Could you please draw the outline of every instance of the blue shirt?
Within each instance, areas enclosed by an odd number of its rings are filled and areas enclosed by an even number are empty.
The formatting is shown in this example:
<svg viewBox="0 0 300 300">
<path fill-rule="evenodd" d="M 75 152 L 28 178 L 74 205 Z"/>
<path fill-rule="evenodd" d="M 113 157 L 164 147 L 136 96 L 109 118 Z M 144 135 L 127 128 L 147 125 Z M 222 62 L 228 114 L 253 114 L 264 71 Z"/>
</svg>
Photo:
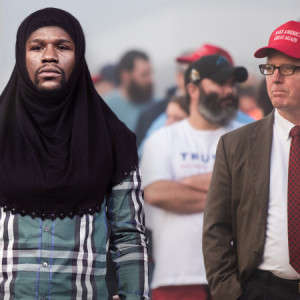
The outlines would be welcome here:
<svg viewBox="0 0 300 300">
<path fill-rule="evenodd" d="M 133 103 L 123 97 L 119 90 L 116 90 L 106 95 L 105 95 L 104 99 L 107 104 L 120 120 L 125 123 L 128 128 L 132 131 L 135 132 L 137 121 L 140 114 L 148 104 L 142 103 L 141 104 Z"/>
</svg>

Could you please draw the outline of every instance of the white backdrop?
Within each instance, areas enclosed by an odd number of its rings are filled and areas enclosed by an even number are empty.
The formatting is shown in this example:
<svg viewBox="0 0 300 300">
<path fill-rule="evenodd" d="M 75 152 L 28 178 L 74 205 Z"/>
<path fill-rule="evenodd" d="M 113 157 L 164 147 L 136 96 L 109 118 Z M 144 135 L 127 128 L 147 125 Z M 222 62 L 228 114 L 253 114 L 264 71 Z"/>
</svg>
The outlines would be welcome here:
<svg viewBox="0 0 300 300">
<path fill-rule="evenodd" d="M 153 65 L 155 74 L 157 95 L 162 95 L 167 87 L 174 82 L 174 58 L 183 51 L 197 48 L 204 43 L 211 43 L 221 46 L 229 51 L 232 55 L 236 64 L 246 66 L 254 75 L 259 77 L 257 65 L 263 61 L 254 58 L 253 54 L 256 49 L 267 44 L 271 32 L 278 26 L 287 21 L 300 19 L 300 0 L 192 0 L 51 0 L 0 0 L 0 37 L 1 41 L 0 50 L 0 93 L 5 87 L 14 65 L 14 47 L 16 32 L 19 25 L 26 16 L 37 9 L 51 6 L 61 8 L 69 11 L 79 20 L 83 27 L 87 41 L 87 51 L 86 55 L 89 67 L 92 73 L 96 73 L 103 64 L 116 62 L 125 50 L 136 48 L 146 51 L 150 55 Z"/>
</svg>

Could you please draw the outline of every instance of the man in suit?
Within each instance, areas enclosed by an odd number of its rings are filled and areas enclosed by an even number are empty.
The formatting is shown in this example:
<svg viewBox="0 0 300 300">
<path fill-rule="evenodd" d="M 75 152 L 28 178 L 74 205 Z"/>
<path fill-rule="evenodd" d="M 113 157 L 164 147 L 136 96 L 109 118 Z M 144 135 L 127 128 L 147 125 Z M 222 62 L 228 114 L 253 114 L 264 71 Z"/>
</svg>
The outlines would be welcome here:
<svg viewBox="0 0 300 300">
<path fill-rule="evenodd" d="M 296 137 L 300 122 L 300 22 L 291 21 L 282 25 L 272 33 L 267 47 L 261 48 L 255 52 L 255 57 L 260 58 L 267 57 L 266 63 L 259 66 L 262 74 L 266 76 L 266 82 L 268 93 L 275 110 L 265 118 L 222 136 L 218 145 L 212 180 L 207 199 L 204 217 L 203 250 L 207 277 L 214 300 L 261 299 L 283 300 L 300 299 L 300 263 L 299 242 L 297 230 L 300 229 L 299 197 L 297 193 L 300 188 L 300 177 L 291 171 L 298 170 L 300 142 Z"/>
</svg>

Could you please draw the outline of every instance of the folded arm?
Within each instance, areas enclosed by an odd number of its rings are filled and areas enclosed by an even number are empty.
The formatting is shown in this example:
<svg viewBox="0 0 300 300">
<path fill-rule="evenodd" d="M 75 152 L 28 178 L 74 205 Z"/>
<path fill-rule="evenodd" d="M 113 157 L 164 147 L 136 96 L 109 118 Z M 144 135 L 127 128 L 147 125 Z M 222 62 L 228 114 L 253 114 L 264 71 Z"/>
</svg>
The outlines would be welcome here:
<svg viewBox="0 0 300 300">
<path fill-rule="evenodd" d="M 170 180 L 159 180 L 148 185 L 144 190 L 145 194 L 145 201 L 152 205 L 172 212 L 184 214 L 188 214 L 202 212 L 204 209 L 206 197 L 206 192 L 205 192 L 182 183 Z"/>
<path fill-rule="evenodd" d="M 212 173 L 206 173 L 202 174 L 198 174 L 191 176 L 183 178 L 180 182 L 186 185 L 195 189 L 197 189 L 204 192 L 208 192 L 209 184 L 210 186 L 211 177 Z"/>
</svg>

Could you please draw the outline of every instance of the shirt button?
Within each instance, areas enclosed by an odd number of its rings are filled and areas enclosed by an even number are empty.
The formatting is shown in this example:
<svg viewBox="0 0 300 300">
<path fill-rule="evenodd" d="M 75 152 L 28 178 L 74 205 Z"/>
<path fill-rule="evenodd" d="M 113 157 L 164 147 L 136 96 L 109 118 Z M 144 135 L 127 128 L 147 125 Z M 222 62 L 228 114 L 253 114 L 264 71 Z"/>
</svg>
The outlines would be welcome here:
<svg viewBox="0 0 300 300">
<path fill-rule="evenodd" d="M 46 226 L 44 230 L 46 231 L 44 232 L 49 232 L 50 231 L 50 227 L 48 226 Z"/>
<path fill-rule="evenodd" d="M 47 262 L 43 262 L 43 264 L 42 264 L 44 268 L 48 267 L 48 263 Z"/>
</svg>

